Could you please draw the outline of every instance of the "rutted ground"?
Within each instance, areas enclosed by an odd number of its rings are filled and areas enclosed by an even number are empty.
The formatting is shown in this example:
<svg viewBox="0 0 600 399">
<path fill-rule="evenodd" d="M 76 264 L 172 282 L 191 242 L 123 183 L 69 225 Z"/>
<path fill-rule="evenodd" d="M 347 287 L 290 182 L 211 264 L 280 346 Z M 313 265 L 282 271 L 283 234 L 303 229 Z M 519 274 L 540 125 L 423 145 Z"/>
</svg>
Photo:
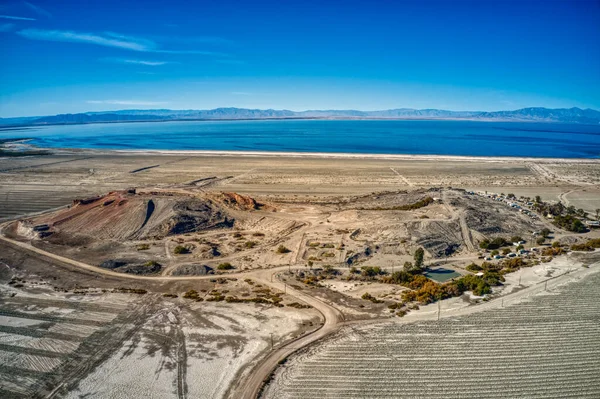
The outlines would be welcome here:
<svg viewBox="0 0 600 399">
<path fill-rule="evenodd" d="M 223 396 L 238 373 L 248 373 L 249 368 L 261 353 L 269 349 L 272 342 L 276 345 L 319 326 L 319 318 L 313 309 L 284 309 L 265 305 L 196 303 L 181 299 L 168 299 L 149 294 L 141 297 L 131 294 L 61 295 L 39 287 L 40 294 L 31 294 L 3 285 L 0 294 L 0 394 L 4 397 L 26 398 L 51 396 L 70 397 L 140 397 L 145 396 L 214 398 Z"/>
<path fill-rule="evenodd" d="M 451 398 L 481 396 L 491 398 L 526 397 L 563 398 L 567 397 L 594 398 L 600 396 L 600 317 L 597 304 L 600 300 L 600 263 L 591 266 L 593 273 L 567 285 L 551 286 L 549 290 L 529 299 L 507 304 L 503 307 L 469 315 L 407 324 L 387 323 L 365 327 L 346 327 L 333 337 L 294 356 L 280 368 L 263 396 L 267 398 L 321 398 L 326 397 L 369 398 Z"/>
</svg>

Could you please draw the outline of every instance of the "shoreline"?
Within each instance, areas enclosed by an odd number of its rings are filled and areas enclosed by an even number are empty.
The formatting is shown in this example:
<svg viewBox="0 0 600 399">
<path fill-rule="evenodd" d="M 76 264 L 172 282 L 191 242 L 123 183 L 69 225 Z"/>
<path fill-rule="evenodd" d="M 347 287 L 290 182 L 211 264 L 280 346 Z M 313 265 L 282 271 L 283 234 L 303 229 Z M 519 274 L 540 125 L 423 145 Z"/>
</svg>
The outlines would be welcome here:
<svg viewBox="0 0 600 399">
<path fill-rule="evenodd" d="M 554 158 L 550 157 L 494 156 L 452 155 L 426 154 L 394 154 L 360 153 L 304 152 L 278 151 L 247 151 L 225 150 L 166 150 L 144 149 L 107 149 L 75 148 L 61 147 L 63 148 L 41 147 L 30 145 L 32 149 L 71 154 L 142 156 L 171 156 L 176 155 L 197 156 L 253 157 L 324 159 L 384 160 L 413 161 L 453 161 L 476 162 L 537 162 L 570 163 L 600 163 L 600 158 Z"/>
</svg>

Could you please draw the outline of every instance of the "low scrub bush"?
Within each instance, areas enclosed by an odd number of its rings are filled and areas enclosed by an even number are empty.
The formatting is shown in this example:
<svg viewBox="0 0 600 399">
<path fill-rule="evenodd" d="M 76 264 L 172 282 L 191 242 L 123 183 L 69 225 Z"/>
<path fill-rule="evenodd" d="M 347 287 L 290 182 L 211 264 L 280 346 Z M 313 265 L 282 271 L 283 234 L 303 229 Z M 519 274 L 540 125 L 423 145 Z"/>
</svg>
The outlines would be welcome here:
<svg viewBox="0 0 600 399">
<path fill-rule="evenodd" d="M 217 267 L 218 270 L 231 270 L 235 267 L 228 262 L 226 262 L 219 264 Z"/>
<path fill-rule="evenodd" d="M 174 248 L 173 252 L 178 255 L 181 254 L 186 254 L 190 252 L 189 248 L 186 247 L 181 245 L 179 245 Z"/>
<path fill-rule="evenodd" d="M 362 299 L 371 301 L 371 302 L 376 304 L 381 303 L 383 303 L 383 301 L 379 300 L 371 295 L 367 292 L 361 296 Z"/>
<path fill-rule="evenodd" d="M 283 245 L 281 245 L 277 248 L 276 252 L 279 254 L 283 254 L 291 252 L 288 248 Z"/>
<path fill-rule="evenodd" d="M 590 239 L 592 240 L 588 240 L 586 243 L 578 244 L 574 244 L 571 246 L 571 250 L 578 251 L 592 251 L 596 249 L 600 248 L 600 239 Z"/>
</svg>

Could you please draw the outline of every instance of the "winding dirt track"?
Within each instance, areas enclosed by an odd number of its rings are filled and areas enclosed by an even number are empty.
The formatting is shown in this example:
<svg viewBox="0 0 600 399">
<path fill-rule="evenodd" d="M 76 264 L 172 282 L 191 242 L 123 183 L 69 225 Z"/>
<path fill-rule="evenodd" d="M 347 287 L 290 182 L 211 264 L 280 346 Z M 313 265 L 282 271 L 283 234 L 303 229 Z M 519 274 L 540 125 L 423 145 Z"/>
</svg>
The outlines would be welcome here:
<svg viewBox="0 0 600 399">
<path fill-rule="evenodd" d="M 321 300 L 299 291 L 279 281 L 271 281 L 273 275 L 282 271 L 299 268 L 301 266 L 282 266 L 266 270 L 257 270 L 241 273 L 226 274 L 227 277 L 252 277 L 264 285 L 285 292 L 291 296 L 304 302 L 315 308 L 322 315 L 324 322 L 320 328 L 297 339 L 284 344 L 268 354 L 265 358 L 261 360 L 244 381 L 238 382 L 231 396 L 235 398 L 252 399 L 257 397 L 264 382 L 276 367 L 279 362 L 297 350 L 318 340 L 337 330 L 344 320 L 342 312 Z M 25 250 L 36 253 L 60 262 L 96 273 L 126 279 L 162 281 L 183 280 L 202 280 L 215 278 L 215 275 L 201 276 L 159 276 L 153 277 L 123 274 L 101 268 L 45 251 L 27 243 L 14 240 L 4 236 L 0 233 L 1 240 Z M 0 225 L 1 230 L 4 225 Z"/>
</svg>

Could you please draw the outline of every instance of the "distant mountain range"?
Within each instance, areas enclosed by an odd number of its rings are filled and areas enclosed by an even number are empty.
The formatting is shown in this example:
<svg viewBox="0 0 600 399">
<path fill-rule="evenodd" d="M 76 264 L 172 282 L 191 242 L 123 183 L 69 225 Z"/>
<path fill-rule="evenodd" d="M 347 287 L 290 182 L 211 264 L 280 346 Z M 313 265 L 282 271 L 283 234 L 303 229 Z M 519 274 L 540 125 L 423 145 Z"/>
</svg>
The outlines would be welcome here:
<svg viewBox="0 0 600 399">
<path fill-rule="evenodd" d="M 105 123 L 155 121 L 198 120 L 244 120 L 277 119 L 386 119 L 451 120 L 456 119 L 469 120 L 517 122 L 546 122 L 596 124 L 600 124 L 600 112 L 592 109 L 568 108 L 551 109 L 539 107 L 507 111 L 486 112 L 472 111 L 452 111 L 433 109 L 413 109 L 405 108 L 376 111 L 338 110 L 310 110 L 298 112 L 288 110 L 229 108 L 218 108 L 210 110 L 174 110 L 164 109 L 142 110 L 127 110 L 100 112 L 92 112 L 73 114 L 62 114 L 51 116 L 15 118 L 0 118 L 0 126 L 23 126 L 69 124 Z"/>
</svg>

